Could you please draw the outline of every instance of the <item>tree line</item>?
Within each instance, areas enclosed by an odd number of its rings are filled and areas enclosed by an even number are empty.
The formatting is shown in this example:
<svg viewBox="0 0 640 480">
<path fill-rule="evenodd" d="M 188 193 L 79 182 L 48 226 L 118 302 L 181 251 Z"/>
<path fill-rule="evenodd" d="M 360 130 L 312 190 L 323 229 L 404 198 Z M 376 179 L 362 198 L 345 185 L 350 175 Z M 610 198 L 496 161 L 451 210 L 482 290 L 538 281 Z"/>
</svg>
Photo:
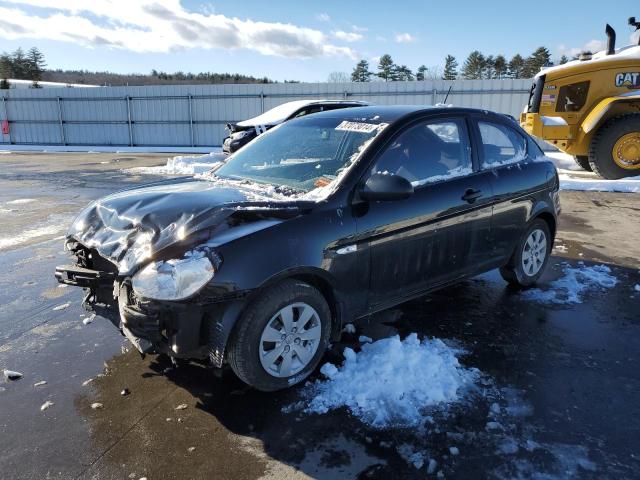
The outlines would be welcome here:
<svg viewBox="0 0 640 480">
<path fill-rule="evenodd" d="M 443 70 L 440 66 L 430 67 L 423 65 L 419 66 L 415 73 L 405 65 L 397 65 L 389 54 L 382 55 L 379 59 L 376 72 L 369 71 L 369 63 L 365 60 L 360 60 L 351 73 L 351 82 L 370 82 L 374 76 L 384 81 L 405 81 L 473 79 L 531 78 L 539 72 L 541 68 L 552 65 L 550 51 L 545 47 L 539 47 L 529 56 L 525 58 L 519 54 L 514 55 L 509 61 L 504 55 L 485 55 L 477 50 L 471 52 L 461 67 L 455 57 L 451 55 L 446 56 Z M 558 64 L 565 64 L 569 59 L 564 55 L 559 59 Z"/>
<path fill-rule="evenodd" d="M 45 55 L 34 47 L 25 52 L 20 48 L 11 53 L 3 53 L 0 57 L 0 89 L 10 89 L 9 79 L 32 80 L 32 88 L 40 88 L 40 81 L 46 81 L 70 84 L 104 85 L 115 86 L 137 85 L 188 84 L 222 84 L 275 83 L 267 77 L 260 78 L 234 73 L 225 73 L 203 72 L 199 73 L 181 72 L 169 73 L 153 69 L 149 74 L 122 74 L 105 71 L 101 72 L 82 70 L 46 69 Z"/>
<path fill-rule="evenodd" d="M 33 47 L 25 53 L 21 47 L 10 54 L 4 52 L 0 56 L 0 89 L 7 89 L 10 87 L 8 79 L 12 78 L 26 80 L 31 80 L 33 89 L 41 87 L 38 82 L 42 81 L 43 74 L 45 70 L 46 64 L 44 56 L 36 47 Z"/>
</svg>

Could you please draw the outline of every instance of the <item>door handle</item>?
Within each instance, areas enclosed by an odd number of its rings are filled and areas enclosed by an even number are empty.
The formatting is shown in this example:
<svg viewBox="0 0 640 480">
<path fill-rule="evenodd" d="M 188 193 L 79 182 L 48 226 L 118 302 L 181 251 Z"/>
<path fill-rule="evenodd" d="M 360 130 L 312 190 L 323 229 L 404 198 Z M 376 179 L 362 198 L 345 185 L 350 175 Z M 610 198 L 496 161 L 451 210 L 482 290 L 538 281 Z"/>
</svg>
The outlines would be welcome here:
<svg viewBox="0 0 640 480">
<path fill-rule="evenodd" d="M 465 191 L 465 192 L 461 199 L 469 203 L 473 203 L 479 198 L 482 196 L 482 192 L 483 191 L 470 188 Z"/>
</svg>

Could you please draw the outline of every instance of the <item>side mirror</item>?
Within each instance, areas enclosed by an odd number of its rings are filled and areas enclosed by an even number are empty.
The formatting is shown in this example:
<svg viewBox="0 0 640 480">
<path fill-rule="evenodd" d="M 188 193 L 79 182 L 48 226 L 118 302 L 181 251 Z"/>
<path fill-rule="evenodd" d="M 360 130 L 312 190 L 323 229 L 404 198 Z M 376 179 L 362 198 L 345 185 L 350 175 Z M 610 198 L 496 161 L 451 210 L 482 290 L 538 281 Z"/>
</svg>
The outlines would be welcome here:
<svg viewBox="0 0 640 480">
<path fill-rule="evenodd" d="M 376 173 L 370 176 L 359 192 L 362 199 L 369 201 L 389 201 L 402 200 L 410 197 L 414 191 L 412 184 L 404 177 L 397 175 Z"/>
</svg>

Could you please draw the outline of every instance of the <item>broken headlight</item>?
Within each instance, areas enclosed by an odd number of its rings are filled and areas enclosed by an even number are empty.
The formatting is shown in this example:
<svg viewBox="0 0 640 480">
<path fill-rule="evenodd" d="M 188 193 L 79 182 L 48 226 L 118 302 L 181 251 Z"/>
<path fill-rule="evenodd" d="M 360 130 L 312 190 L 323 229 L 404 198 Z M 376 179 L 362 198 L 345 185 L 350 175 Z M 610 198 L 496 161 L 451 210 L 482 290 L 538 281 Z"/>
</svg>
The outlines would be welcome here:
<svg viewBox="0 0 640 480">
<path fill-rule="evenodd" d="M 213 278 L 215 270 L 209 258 L 202 252 L 188 252 L 183 259 L 175 259 L 151 263 L 132 277 L 132 286 L 136 294 L 148 298 L 158 300 L 183 300 L 195 294 L 201 289 Z"/>
</svg>

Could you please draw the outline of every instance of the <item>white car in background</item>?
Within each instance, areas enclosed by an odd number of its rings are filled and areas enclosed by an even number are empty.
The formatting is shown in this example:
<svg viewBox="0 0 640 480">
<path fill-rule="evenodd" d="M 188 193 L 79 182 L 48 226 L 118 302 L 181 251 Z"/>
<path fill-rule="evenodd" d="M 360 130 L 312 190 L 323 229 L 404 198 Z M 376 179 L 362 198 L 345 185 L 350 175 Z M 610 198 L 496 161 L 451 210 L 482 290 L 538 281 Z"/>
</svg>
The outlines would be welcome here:
<svg viewBox="0 0 640 480">
<path fill-rule="evenodd" d="M 342 100 L 299 100 L 285 103 L 273 108 L 255 117 L 234 124 L 228 123 L 227 128 L 230 134 L 223 140 L 223 152 L 227 154 L 232 153 L 248 143 L 252 140 L 272 127 L 285 122 L 293 118 L 300 117 L 319 112 L 337 109 L 370 105 L 366 102 Z"/>
</svg>

